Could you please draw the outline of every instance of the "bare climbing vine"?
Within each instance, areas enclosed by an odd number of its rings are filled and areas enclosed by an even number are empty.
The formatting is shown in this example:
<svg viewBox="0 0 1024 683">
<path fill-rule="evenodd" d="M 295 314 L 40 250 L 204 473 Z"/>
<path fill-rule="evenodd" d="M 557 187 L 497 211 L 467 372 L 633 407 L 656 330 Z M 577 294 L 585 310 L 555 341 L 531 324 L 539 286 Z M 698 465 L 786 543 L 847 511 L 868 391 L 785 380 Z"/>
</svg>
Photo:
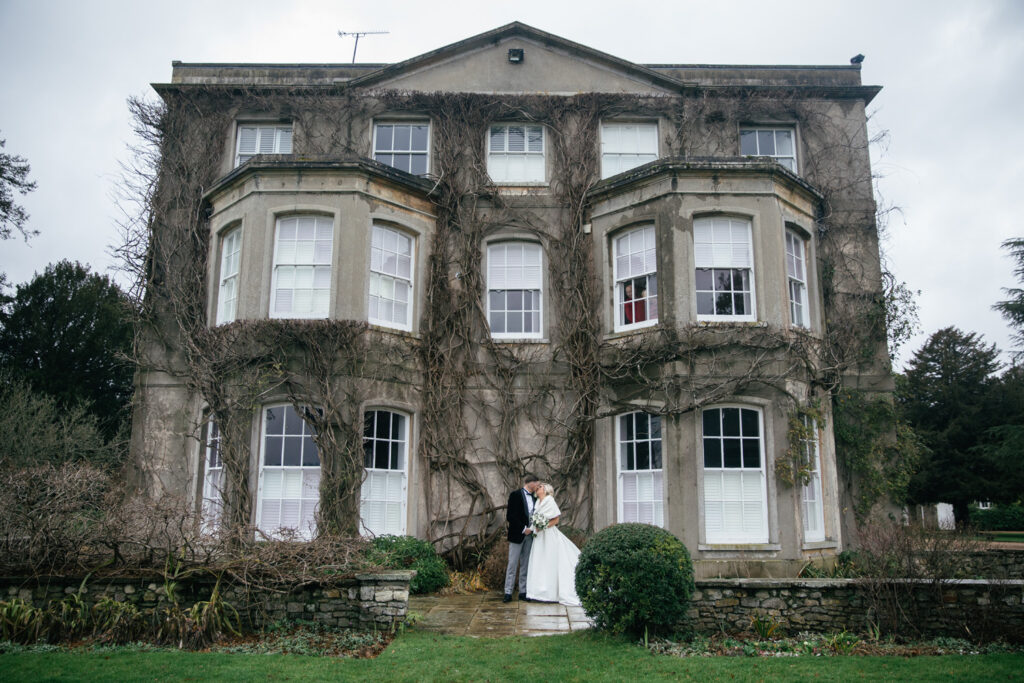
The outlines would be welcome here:
<svg viewBox="0 0 1024 683">
<path fill-rule="evenodd" d="M 322 466 L 319 524 L 320 533 L 357 534 L 359 489 L 363 474 L 362 405 L 380 395 L 383 384 L 396 382 L 420 393 L 418 458 L 427 468 L 424 486 L 429 538 L 463 564 L 501 532 L 504 494 L 529 470 L 550 479 L 562 492 L 563 513 L 575 526 L 590 527 L 595 420 L 639 406 L 653 413 L 677 417 L 752 389 L 789 397 L 795 414 L 825 420 L 821 405 L 841 389 L 844 376 L 885 363 L 885 308 L 882 296 L 864 130 L 850 129 L 822 103 L 788 92 L 694 90 L 662 97 L 611 94 L 494 96 L 485 94 L 366 91 L 338 86 L 273 90 L 232 86 L 168 87 L 160 104 L 130 102 L 143 146 L 131 176 L 141 218 L 127 224 L 121 253 L 144 311 L 136 353 L 141 368 L 178 378 L 219 425 L 226 480 L 224 522 L 233 529 L 249 527 L 253 516 L 250 434 L 257 407 L 272 397 L 286 397 L 315 429 Z M 824 196 L 817 228 L 818 252 L 828 317 L 825 338 L 772 325 L 658 326 L 622 339 L 604 340 L 593 238 L 585 228 L 591 191 L 600 179 L 597 139 L 600 120 L 622 114 L 658 117 L 670 124 L 662 133 L 670 155 L 688 159 L 735 156 L 738 124 L 781 119 L 799 124 L 806 151 L 801 176 Z M 210 228 L 204 194 L 217 182 L 232 122 L 240 112 L 256 111 L 293 119 L 297 157 L 367 155 L 371 121 L 381 114 L 417 114 L 431 117 L 433 202 L 437 218 L 427 268 L 419 338 L 382 332 L 357 321 L 241 321 L 212 328 L 207 321 Z M 497 343 L 490 337 L 482 295 L 486 287 L 482 261 L 486 240 L 511 229 L 544 243 L 554 313 L 550 344 Z M 501 191 L 487 176 L 484 143 L 490 123 L 505 120 L 537 122 L 546 126 L 551 175 L 547 204 Z M 794 459 L 781 479 L 794 484 L 805 479 L 806 464 Z M 811 391 L 793 395 L 794 379 Z M 791 445 L 804 436 L 791 428 Z"/>
</svg>

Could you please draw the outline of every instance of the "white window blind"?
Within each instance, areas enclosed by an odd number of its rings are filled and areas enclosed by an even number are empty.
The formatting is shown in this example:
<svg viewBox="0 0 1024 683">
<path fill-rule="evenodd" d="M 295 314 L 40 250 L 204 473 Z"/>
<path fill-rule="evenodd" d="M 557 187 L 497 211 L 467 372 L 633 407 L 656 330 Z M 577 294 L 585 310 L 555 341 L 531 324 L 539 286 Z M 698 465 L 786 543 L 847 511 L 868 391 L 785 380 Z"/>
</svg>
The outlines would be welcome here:
<svg viewBox="0 0 1024 683">
<path fill-rule="evenodd" d="M 696 219 L 694 224 L 695 262 L 697 268 L 751 268 L 753 264 L 750 234 L 750 223 L 744 220 L 722 217 Z"/>
<path fill-rule="evenodd" d="M 601 127 L 601 177 L 606 178 L 658 159 L 658 144 L 657 125 L 653 123 L 604 123 Z"/>
<path fill-rule="evenodd" d="M 223 510 L 223 488 L 224 484 L 223 465 L 221 455 L 221 441 L 218 425 L 211 421 L 206 424 L 206 434 L 203 463 L 202 506 L 201 526 L 203 533 L 212 533 L 218 529 L 221 522 Z"/>
<path fill-rule="evenodd" d="M 492 335 L 497 338 L 538 338 L 542 336 L 542 315 L 543 259 L 541 245 L 529 242 L 503 242 L 488 246 L 487 257 L 488 318 Z"/>
<path fill-rule="evenodd" d="M 660 416 L 637 412 L 619 416 L 617 426 L 618 450 L 619 490 L 618 521 L 644 523 L 664 527 L 663 463 Z"/>
<path fill-rule="evenodd" d="M 363 534 L 375 536 L 385 534 L 402 535 L 406 533 L 407 472 L 408 462 L 408 417 L 402 414 L 385 410 L 368 410 L 364 417 L 364 464 L 366 473 L 361 490 L 360 511 Z"/>
<path fill-rule="evenodd" d="M 493 125 L 490 130 L 488 146 L 488 172 L 492 180 L 497 183 L 524 182 L 545 182 L 545 146 L 543 126 L 514 124 Z"/>
<path fill-rule="evenodd" d="M 654 325 L 658 319 L 658 298 L 656 234 L 654 226 L 650 225 L 632 230 L 614 238 L 613 243 L 616 312 L 615 317 L 615 330 Z"/>
<path fill-rule="evenodd" d="M 292 154 L 292 127 L 288 125 L 272 125 L 239 125 L 238 130 L 235 165 L 236 167 L 246 162 L 257 154 Z"/>
<path fill-rule="evenodd" d="M 400 329 L 408 330 L 411 326 L 413 285 L 412 279 L 413 241 L 411 237 L 397 230 L 375 224 L 372 229 L 368 315 L 370 322 Z"/>
<path fill-rule="evenodd" d="M 328 316 L 330 297 L 333 231 L 333 224 L 330 218 L 318 216 L 297 216 L 278 220 L 276 234 L 271 308 L 270 313 L 272 318 L 323 318 Z"/>
<path fill-rule="evenodd" d="M 258 506 L 257 515 L 259 529 L 270 537 L 281 537 L 281 530 L 290 530 L 303 539 L 312 539 L 316 533 L 316 514 L 319 500 L 320 460 L 312 429 L 290 404 L 265 408 L 263 412 Z"/>
<path fill-rule="evenodd" d="M 786 248 L 786 264 L 791 322 L 794 326 L 808 327 L 808 323 L 805 246 L 804 241 L 793 230 L 787 230 L 785 234 Z"/>
<path fill-rule="evenodd" d="M 766 486 L 760 410 L 736 407 L 704 409 L 702 416 L 704 517 L 706 543 L 768 543 Z"/>
<path fill-rule="evenodd" d="M 726 217 L 697 218 L 694 222 L 695 286 L 698 320 L 727 320 L 752 321 L 756 319 L 754 291 L 753 260 L 750 223 L 746 220 Z"/>
<path fill-rule="evenodd" d="M 225 234 L 221 240 L 220 281 L 216 321 L 217 325 L 235 321 L 237 312 L 238 287 L 241 243 L 241 228 L 234 228 Z"/>
<path fill-rule="evenodd" d="M 801 418 L 805 426 L 809 428 L 812 437 L 803 441 L 804 455 L 807 459 L 810 470 L 810 480 L 802 488 L 802 493 L 801 497 L 804 537 L 805 542 L 825 541 L 823 500 L 822 495 L 822 483 L 820 467 L 820 455 L 818 433 L 816 422 L 804 415 Z"/>
</svg>

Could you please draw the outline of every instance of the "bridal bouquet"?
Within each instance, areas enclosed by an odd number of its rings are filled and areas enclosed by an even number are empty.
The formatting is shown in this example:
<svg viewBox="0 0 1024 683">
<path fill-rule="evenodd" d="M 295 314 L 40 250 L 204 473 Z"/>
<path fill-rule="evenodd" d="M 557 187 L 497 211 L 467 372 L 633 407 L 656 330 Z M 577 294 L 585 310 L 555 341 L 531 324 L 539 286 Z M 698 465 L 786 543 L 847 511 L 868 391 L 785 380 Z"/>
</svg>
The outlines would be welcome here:
<svg viewBox="0 0 1024 683">
<path fill-rule="evenodd" d="M 548 518 L 538 512 L 535 512 L 531 515 L 530 520 L 531 526 L 538 532 L 543 531 L 548 526 L 549 520 Z"/>
</svg>

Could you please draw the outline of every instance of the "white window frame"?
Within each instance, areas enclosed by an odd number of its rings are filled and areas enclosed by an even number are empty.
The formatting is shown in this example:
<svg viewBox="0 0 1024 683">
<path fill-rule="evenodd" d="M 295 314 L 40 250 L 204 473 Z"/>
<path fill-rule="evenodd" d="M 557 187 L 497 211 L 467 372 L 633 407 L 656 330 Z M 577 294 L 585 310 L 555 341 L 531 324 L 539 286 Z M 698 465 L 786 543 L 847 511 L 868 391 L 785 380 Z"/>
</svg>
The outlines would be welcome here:
<svg viewBox="0 0 1024 683">
<path fill-rule="evenodd" d="M 488 128 L 487 149 L 487 167 L 490 178 L 497 184 L 543 184 L 546 180 L 546 133 L 543 124 L 514 123 L 494 123 Z M 520 129 L 523 137 L 523 149 L 519 150 L 510 149 L 512 140 L 511 133 L 512 129 Z M 501 131 L 501 149 L 495 149 L 496 135 L 497 131 Z M 534 148 L 532 135 L 539 135 L 539 145 Z"/>
<path fill-rule="evenodd" d="M 241 226 L 237 226 L 222 233 L 220 239 L 220 250 L 221 254 L 218 289 L 218 299 L 216 317 L 216 325 L 232 322 L 237 319 L 237 307 L 239 292 L 240 259 L 242 242 L 242 235 Z"/>
<path fill-rule="evenodd" d="M 223 514 L 223 495 L 224 483 L 223 464 L 221 452 L 221 438 L 217 422 L 210 420 L 204 424 L 204 437 L 202 451 L 202 485 L 201 514 L 200 525 L 202 533 L 207 534 L 216 532 L 220 527 Z"/>
<path fill-rule="evenodd" d="M 748 405 L 715 405 L 704 409 L 699 413 L 701 442 L 698 465 L 702 474 L 705 542 L 709 544 L 764 544 L 769 542 L 767 498 L 765 430 L 763 412 L 760 408 Z M 743 445 L 743 410 L 756 412 L 758 428 L 758 467 L 747 467 L 744 462 Z M 739 409 L 740 435 L 724 435 L 723 412 L 718 412 L 719 436 L 705 434 L 705 415 L 712 411 L 723 411 L 729 409 Z M 725 438 L 741 438 L 740 467 L 726 467 L 724 443 Z M 708 441 L 718 440 L 719 466 L 708 466 Z M 734 520 L 729 523 L 730 506 L 732 507 Z M 738 518 L 735 511 L 737 504 L 739 508 Z M 715 519 L 721 522 L 716 528 Z"/>
<path fill-rule="evenodd" d="M 694 294 L 698 321 L 753 322 L 757 320 L 757 308 L 754 258 L 751 221 L 745 218 L 727 216 L 698 217 L 694 221 L 694 253 L 695 263 Z M 736 295 L 749 294 L 749 311 L 743 314 L 727 313 L 717 313 L 717 299 L 728 292 L 732 306 L 735 311 Z M 711 270 L 712 290 L 701 289 L 698 282 L 700 270 Z M 711 293 L 715 313 L 701 313 L 702 294 Z M 747 271 L 748 289 L 735 288 L 736 271 Z M 728 270 L 730 277 L 730 289 L 717 290 L 718 278 Z"/>
<path fill-rule="evenodd" d="M 819 433 L 816 421 L 806 415 L 801 415 L 800 419 L 810 431 L 812 437 L 802 440 L 801 447 L 807 460 L 809 471 L 809 481 L 801 487 L 801 507 L 804 537 L 805 542 L 821 542 L 825 540 L 824 512 Z"/>
<path fill-rule="evenodd" d="M 658 267 L 656 239 L 657 235 L 654 224 L 646 224 L 615 233 L 611 238 L 614 291 L 614 331 L 625 331 L 649 327 L 658 324 Z M 628 318 L 631 311 L 635 319 L 637 306 L 643 306 L 644 320 L 629 322 Z M 633 299 L 626 301 L 626 286 L 632 287 Z M 640 297 L 637 288 L 644 286 L 644 296 Z M 637 281 L 642 281 L 644 285 L 639 285 Z"/>
<path fill-rule="evenodd" d="M 618 505 L 617 519 L 619 523 L 633 522 L 646 523 L 665 528 L 664 471 L 663 427 L 660 416 L 639 411 L 615 416 L 615 454 L 617 477 Z M 637 415 L 647 420 L 647 438 L 638 438 L 637 425 Z M 648 450 L 648 468 L 639 468 L 639 447 L 642 443 Z M 634 446 L 634 466 L 629 468 L 629 446 Z M 632 439 L 628 438 L 627 420 L 632 422 L 633 432 Z M 660 467 L 654 467 L 656 460 Z"/>
<path fill-rule="evenodd" d="M 374 223 L 371 228 L 371 248 L 368 299 L 367 305 L 368 321 L 373 324 L 406 331 L 411 330 L 414 304 L 415 238 L 403 231 L 390 226 Z M 405 302 L 401 301 L 399 292 L 405 288 Z M 404 303 L 405 309 L 404 316 L 396 313 Z M 383 314 L 388 308 L 393 312 L 390 317 Z"/>
<path fill-rule="evenodd" d="M 297 214 L 279 217 L 276 222 L 274 236 L 274 251 L 271 283 L 270 318 L 303 319 L 316 319 L 327 318 L 331 310 L 331 292 L 333 279 L 334 229 L 332 217 L 315 214 Z M 302 311 L 295 311 L 295 291 L 308 291 L 310 304 Z M 312 221 L 312 236 L 302 237 L 300 230 L 304 221 Z M 286 311 L 280 297 L 283 291 L 289 291 L 291 298 Z M 293 286 L 301 274 L 304 282 L 308 280 L 309 286 L 303 287 Z M 295 236 L 286 238 L 282 232 L 290 227 Z M 294 283 L 291 287 L 278 289 L 282 281 Z"/>
<path fill-rule="evenodd" d="M 364 466 L 365 476 L 362 483 L 360 497 L 360 527 L 362 535 L 375 536 L 385 534 L 402 535 L 406 534 L 410 435 L 411 417 L 406 413 L 386 407 L 366 408 L 364 415 Z M 376 430 L 383 415 L 387 415 L 389 420 L 386 437 L 379 437 Z M 384 448 L 387 467 L 379 467 L 377 447 Z M 396 417 L 401 419 L 401 424 L 396 432 L 393 421 Z M 371 512 L 369 506 L 380 506 Z"/>
<path fill-rule="evenodd" d="M 418 120 L 379 120 L 374 122 L 372 143 L 373 159 L 393 168 L 417 175 L 426 175 L 430 173 L 431 165 L 431 149 L 432 127 L 429 119 Z M 378 143 L 383 142 L 377 138 L 380 126 L 405 126 L 410 127 L 410 136 L 409 149 L 395 149 L 393 139 L 390 147 L 378 149 Z M 412 135 L 411 126 L 425 126 L 427 130 L 427 135 L 424 149 L 412 149 Z M 410 158 L 410 170 L 408 171 L 387 161 L 380 157 L 388 156 L 392 157 L 397 154 L 408 154 Z M 412 157 L 422 157 L 424 161 L 424 173 L 412 173 L 413 168 Z"/>
<path fill-rule="evenodd" d="M 273 123 L 268 124 L 240 123 L 237 126 L 234 167 L 238 167 L 253 157 L 260 154 L 291 154 L 293 147 L 293 128 L 291 124 Z M 248 131 L 252 131 L 254 135 L 252 148 L 243 150 L 243 139 Z"/>
<path fill-rule="evenodd" d="M 604 179 L 658 159 L 659 155 L 659 145 L 658 124 L 654 122 L 625 122 L 609 121 L 601 123 L 600 132 L 601 158 L 601 178 Z M 633 136 L 630 142 L 635 143 L 630 149 L 624 146 L 624 136 Z"/>
<path fill-rule="evenodd" d="M 312 540 L 317 534 L 316 519 L 319 502 L 319 489 L 321 470 L 318 450 L 312 436 L 312 429 L 291 404 L 281 404 L 265 405 L 261 408 L 256 520 L 256 527 L 269 538 L 280 538 L 286 535 L 279 533 L 285 529 L 293 530 L 296 536 L 303 540 Z M 300 441 L 300 464 L 285 464 L 284 447 L 288 439 Z M 280 438 L 282 450 L 280 465 L 267 465 L 269 438 Z M 283 409 L 282 433 L 268 432 L 268 412 L 276 409 Z M 283 510 L 286 502 L 298 506 L 297 526 L 284 526 Z M 287 434 L 287 426 L 294 417 L 301 421 L 300 434 Z M 314 451 L 317 465 L 305 465 L 307 450 L 311 446 Z M 272 515 L 273 503 L 278 505 L 275 523 L 264 519 L 264 514 Z M 270 499 L 269 493 L 281 493 Z M 270 479 L 278 480 L 271 485 Z"/>
<path fill-rule="evenodd" d="M 741 156 L 751 156 L 772 158 L 795 174 L 798 173 L 797 158 L 797 138 L 795 126 L 742 126 L 740 130 L 740 144 Z M 783 139 L 788 135 L 790 147 L 790 153 L 778 153 L 781 133 Z M 744 135 L 753 136 L 746 138 L 754 143 L 752 149 L 744 150 Z M 770 143 L 766 139 L 770 133 Z"/>
<path fill-rule="evenodd" d="M 793 229 L 787 228 L 785 232 L 785 239 L 787 287 L 791 325 L 808 329 L 809 322 L 807 274 L 806 241 Z"/>
<path fill-rule="evenodd" d="M 486 314 L 492 338 L 505 340 L 520 339 L 542 339 L 544 334 L 544 251 L 541 243 L 525 240 L 501 240 L 487 244 Z M 523 314 L 524 323 L 527 315 L 536 320 L 536 329 L 530 332 L 507 332 L 509 314 Z M 536 304 L 528 309 L 524 303 L 519 309 L 508 309 L 508 292 L 530 293 Z M 505 309 L 497 309 L 492 306 L 492 298 L 499 292 L 506 292 Z M 493 315 L 504 315 L 502 331 L 495 331 Z M 520 253 L 519 263 L 510 262 L 510 249 L 518 249 Z M 528 254 L 536 255 L 536 262 L 527 262 Z"/>
</svg>

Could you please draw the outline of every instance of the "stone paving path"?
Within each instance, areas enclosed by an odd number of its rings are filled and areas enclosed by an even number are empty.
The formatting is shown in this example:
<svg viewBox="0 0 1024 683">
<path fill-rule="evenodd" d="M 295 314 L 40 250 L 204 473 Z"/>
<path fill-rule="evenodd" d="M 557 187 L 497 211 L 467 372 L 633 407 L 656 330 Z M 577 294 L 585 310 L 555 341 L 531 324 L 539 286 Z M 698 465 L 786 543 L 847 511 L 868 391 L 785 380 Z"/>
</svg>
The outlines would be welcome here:
<svg viewBox="0 0 1024 683">
<path fill-rule="evenodd" d="M 479 594 L 448 596 L 410 596 L 409 611 L 420 613 L 422 619 L 415 625 L 416 629 L 446 634 L 482 637 L 496 637 L 518 635 L 533 636 L 552 635 L 590 628 L 591 624 L 581 607 L 568 607 L 558 604 L 521 602 L 517 600 L 503 604 L 501 592 L 484 592 Z"/>
</svg>

